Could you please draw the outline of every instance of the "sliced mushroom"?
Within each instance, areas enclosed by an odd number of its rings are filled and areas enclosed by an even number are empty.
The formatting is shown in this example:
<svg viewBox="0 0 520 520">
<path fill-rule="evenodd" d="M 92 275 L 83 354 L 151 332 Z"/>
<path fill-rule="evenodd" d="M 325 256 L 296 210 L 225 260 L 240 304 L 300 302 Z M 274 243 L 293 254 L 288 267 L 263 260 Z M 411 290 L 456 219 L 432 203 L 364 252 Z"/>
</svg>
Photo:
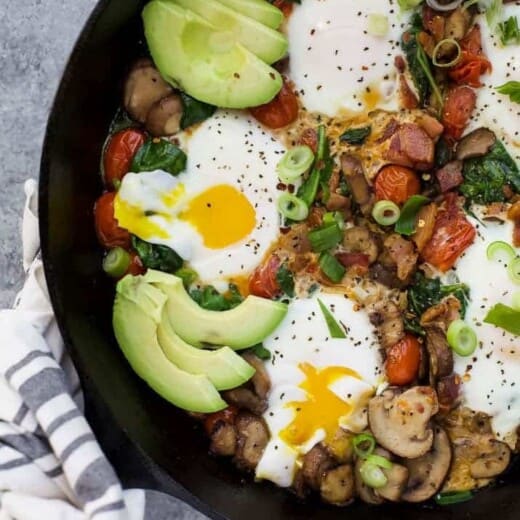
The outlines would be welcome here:
<svg viewBox="0 0 520 520">
<path fill-rule="evenodd" d="M 306 453 L 303 460 L 302 471 L 303 476 L 306 483 L 312 490 L 320 490 L 321 482 L 325 473 L 335 465 L 334 460 L 324 446 L 318 443 L 310 451 Z"/>
<path fill-rule="evenodd" d="M 422 456 L 431 448 L 433 441 L 433 431 L 430 424 L 430 419 L 438 410 L 438 403 L 435 391 L 430 387 L 423 387 L 417 386 L 409 389 L 402 393 L 397 388 L 389 388 L 380 395 L 371 399 L 369 403 L 369 423 L 371 431 L 379 444 L 396 455 L 407 458 L 414 458 Z"/>
<path fill-rule="evenodd" d="M 355 484 L 356 494 L 360 497 L 362 501 L 369 504 L 378 505 L 383 503 L 384 499 L 376 493 L 374 489 L 366 485 L 363 480 L 361 476 L 361 467 L 365 460 L 358 458 L 355 464 Z"/>
<path fill-rule="evenodd" d="M 437 204 L 432 203 L 422 207 L 417 216 L 416 221 L 416 231 L 411 237 L 415 244 L 420 253 L 430 240 L 433 234 L 437 212 Z"/>
<path fill-rule="evenodd" d="M 391 347 L 404 337 L 404 323 L 400 309 L 394 302 L 384 299 L 374 303 L 371 307 L 369 317 L 371 322 L 376 328 L 378 337 L 383 348 L 386 349 Z"/>
<path fill-rule="evenodd" d="M 418 258 L 418 255 L 412 242 L 407 240 L 398 234 L 397 233 L 393 233 L 384 240 L 384 247 L 386 252 L 393 263 L 395 263 L 397 276 L 401 281 L 407 281 L 415 271 Z"/>
<path fill-rule="evenodd" d="M 486 128 L 479 128 L 466 135 L 458 144 L 456 150 L 456 158 L 462 160 L 482 156 L 488 153 L 495 143 L 496 141 L 496 136 L 492 131 Z"/>
<path fill-rule="evenodd" d="M 445 27 L 445 38 L 460 40 L 465 36 L 471 24 L 472 16 L 469 9 L 459 7 L 451 12 L 449 16 L 446 18 Z"/>
<path fill-rule="evenodd" d="M 372 280 L 392 289 L 397 289 L 402 288 L 405 284 L 397 277 L 396 268 L 394 267 L 390 267 L 379 262 L 377 262 L 371 266 L 369 271 L 370 277 Z"/>
<path fill-rule="evenodd" d="M 346 251 L 350 253 L 361 253 L 367 255 L 370 264 L 376 261 L 379 253 L 379 248 L 375 236 L 367 228 L 360 226 L 355 226 L 344 230 L 343 246 Z"/>
<path fill-rule="evenodd" d="M 485 478 L 492 478 L 502 473 L 508 467 L 511 456 L 511 452 L 507 444 L 496 439 L 491 436 L 487 436 L 487 438 L 482 440 L 479 445 L 480 453 L 477 459 L 471 464 L 470 469 L 471 476 L 476 479 Z"/>
<path fill-rule="evenodd" d="M 180 129 L 180 123 L 183 113 L 183 106 L 181 98 L 176 94 L 172 94 L 161 99 L 153 104 L 146 118 L 145 126 L 149 133 L 154 136 L 169 136 L 177 133 Z"/>
<path fill-rule="evenodd" d="M 251 379 L 255 392 L 258 397 L 262 399 L 266 399 L 271 388 L 271 382 L 268 374 L 265 368 L 264 364 L 257 356 L 249 352 L 243 355 L 244 359 L 255 368 L 255 373 Z"/>
<path fill-rule="evenodd" d="M 355 202 L 360 206 L 361 212 L 365 215 L 370 214 L 374 202 L 374 198 L 365 176 L 361 162 L 358 158 L 351 154 L 346 153 L 341 156 L 341 165 L 343 173 L 349 185 Z"/>
<path fill-rule="evenodd" d="M 262 418 L 246 412 L 241 412 L 236 419 L 235 424 L 237 435 L 237 447 L 234 460 L 238 467 L 247 470 L 254 470 L 261 458 L 265 448 L 269 440 L 269 434 L 267 426 Z"/>
<path fill-rule="evenodd" d="M 327 503 L 340 506 L 349 503 L 354 497 L 354 491 L 355 487 L 353 470 L 351 464 L 344 464 L 325 472 L 321 481 L 320 490 L 321 498 Z"/>
<path fill-rule="evenodd" d="M 234 425 L 225 423 L 220 423 L 212 433 L 210 437 L 210 452 L 219 456 L 232 456 L 235 454 L 237 443 L 237 433 Z"/>
<path fill-rule="evenodd" d="M 267 404 L 266 400 L 261 398 L 251 389 L 246 386 L 242 386 L 234 389 L 223 392 L 223 396 L 226 401 L 227 402 L 236 406 L 241 409 L 246 409 L 257 415 L 261 415 L 267 408 Z"/>
<path fill-rule="evenodd" d="M 431 449 L 421 457 L 413 459 L 407 459 L 403 461 L 409 471 L 409 477 L 406 489 L 401 498 L 408 502 L 418 503 L 429 499 L 439 490 L 446 477 L 450 466 L 452 454 L 450 442 L 447 433 L 440 427 L 436 425 L 434 429 L 435 433 L 434 441 Z"/>
<path fill-rule="evenodd" d="M 133 119 L 141 123 L 145 122 L 150 110 L 155 103 L 172 93 L 173 89 L 161 76 L 150 59 L 143 59 L 136 62 L 125 80 L 123 101 L 125 109 Z"/>
<path fill-rule="evenodd" d="M 393 463 L 390 469 L 382 468 L 382 470 L 388 480 L 385 486 L 382 487 L 375 490 L 376 494 L 387 500 L 395 502 L 400 500 L 403 492 L 405 490 L 408 479 L 409 472 L 407 468 L 401 464 Z"/>
</svg>

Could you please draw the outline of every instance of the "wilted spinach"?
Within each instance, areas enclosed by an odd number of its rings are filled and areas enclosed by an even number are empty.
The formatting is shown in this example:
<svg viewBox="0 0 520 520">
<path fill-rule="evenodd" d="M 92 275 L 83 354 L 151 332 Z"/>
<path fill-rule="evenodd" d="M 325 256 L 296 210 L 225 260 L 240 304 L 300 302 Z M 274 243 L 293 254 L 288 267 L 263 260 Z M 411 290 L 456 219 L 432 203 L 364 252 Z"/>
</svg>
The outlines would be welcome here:
<svg viewBox="0 0 520 520">
<path fill-rule="evenodd" d="M 177 175 L 185 169 L 187 160 L 186 154 L 179 148 L 168 141 L 163 139 L 149 138 L 137 152 L 133 160 L 130 170 L 136 173 L 161 169 L 173 175 Z"/>
<path fill-rule="evenodd" d="M 167 246 L 152 244 L 142 240 L 136 236 L 132 236 L 132 244 L 142 262 L 145 267 L 169 273 L 173 273 L 182 267 L 183 263 L 183 259 L 173 250 Z"/>
<path fill-rule="evenodd" d="M 292 297 L 294 296 L 294 279 L 293 274 L 284 263 L 279 268 L 276 274 L 276 280 L 278 284 L 281 289 L 287 296 Z"/>
<path fill-rule="evenodd" d="M 371 133 L 371 125 L 366 127 L 358 128 L 354 128 L 346 130 L 340 137 L 340 141 L 346 142 L 349 144 L 363 144 L 366 139 Z"/>
<path fill-rule="evenodd" d="M 224 294 L 217 291 L 213 286 L 209 285 L 202 288 L 192 290 L 190 293 L 191 298 L 201 307 L 208 310 L 219 311 L 229 310 L 235 307 L 241 303 L 243 299 L 235 284 L 230 284 L 228 291 Z"/>
<path fill-rule="evenodd" d="M 213 115 L 218 107 L 199 101 L 184 93 L 180 93 L 183 107 L 183 114 L 180 123 L 181 129 L 185 129 L 197 123 L 204 121 Z"/>
</svg>

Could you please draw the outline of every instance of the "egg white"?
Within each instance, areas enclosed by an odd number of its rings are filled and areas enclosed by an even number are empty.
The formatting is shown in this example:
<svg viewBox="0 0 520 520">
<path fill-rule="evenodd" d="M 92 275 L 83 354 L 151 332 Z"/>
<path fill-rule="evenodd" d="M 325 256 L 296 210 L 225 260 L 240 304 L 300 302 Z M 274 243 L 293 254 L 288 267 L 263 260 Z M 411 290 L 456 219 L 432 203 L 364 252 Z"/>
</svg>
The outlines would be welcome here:
<svg viewBox="0 0 520 520">
<path fill-rule="evenodd" d="M 365 311 L 361 310 L 356 311 L 352 301 L 341 295 L 321 293 L 310 298 L 291 302 L 287 316 L 274 333 L 263 342 L 272 355 L 271 360 L 266 362 L 266 368 L 271 380 L 272 388 L 264 417 L 271 433 L 271 438 L 256 469 L 256 477 L 270 480 L 283 488 L 291 485 L 299 458 L 324 438 L 324 432 L 317 423 L 313 438 L 301 446 L 290 446 L 280 438 L 280 432 L 294 419 L 295 411 L 285 405 L 293 401 L 305 400 L 306 392 L 298 386 L 305 377 L 298 367 L 299 363 L 305 362 L 319 369 L 334 366 L 346 367 L 355 370 L 361 376 L 361 380 L 345 376 L 328 386 L 339 398 L 356 406 L 362 402 L 363 407 L 383 379 L 383 367 L 377 337 Z M 336 319 L 346 328 L 347 339 L 332 339 L 318 302 L 318 298 L 332 311 Z"/>
</svg>

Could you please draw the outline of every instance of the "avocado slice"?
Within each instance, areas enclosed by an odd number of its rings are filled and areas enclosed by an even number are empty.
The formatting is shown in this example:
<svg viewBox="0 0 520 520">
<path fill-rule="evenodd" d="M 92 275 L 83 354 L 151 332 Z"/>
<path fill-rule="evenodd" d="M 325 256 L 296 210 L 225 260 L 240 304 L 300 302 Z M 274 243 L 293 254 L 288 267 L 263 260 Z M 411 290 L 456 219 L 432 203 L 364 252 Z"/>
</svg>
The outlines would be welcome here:
<svg viewBox="0 0 520 520">
<path fill-rule="evenodd" d="M 277 29 L 282 23 L 284 16 L 282 11 L 265 0 L 219 0 L 220 3 L 273 29 Z"/>
<path fill-rule="evenodd" d="M 143 9 L 143 17 L 145 33 L 150 52 L 158 69 L 166 80 L 198 100 L 225 108 L 245 108 L 264 104 L 272 100 L 282 87 L 282 79 L 279 73 L 229 36 L 228 32 L 220 30 L 193 12 L 182 8 L 168 0 L 153 0 Z"/>
<path fill-rule="evenodd" d="M 253 296 L 248 296 L 239 306 L 227 311 L 212 311 L 201 308 L 187 293 L 181 278 L 157 271 L 149 270 L 142 278 L 160 289 L 168 298 L 166 305 L 166 309 L 170 323 L 175 333 L 188 343 L 199 348 L 207 344 L 216 345 L 226 345 L 235 350 L 247 348 L 259 343 L 275 330 L 287 313 L 287 304 Z"/>
<path fill-rule="evenodd" d="M 174 331 L 169 321 L 167 312 L 163 312 L 163 318 L 158 326 L 158 338 L 161 348 L 168 359 L 181 369 L 192 374 L 198 374 L 203 373 L 211 382 L 217 390 L 225 390 L 237 387 L 249 380 L 255 374 L 255 369 L 240 356 L 228 347 L 224 347 L 211 351 L 196 348 L 183 341 Z"/>
<path fill-rule="evenodd" d="M 257 21 L 229 8 L 215 0 L 169 0 L 176 4 L 197 14 L 206 20 L 219 30 L 228 32 L 229 38 L 233 38 L 266 63 L 271 64 L 279 60 L 286 55 L 288 47 L 287 38 L 279 32 L 265 26 Z"/>
<path fill-rule="evenodd" d="M 138 277 L 127 276 L 118 283 L 113 315 L 113 325 L 116 338 L 123 353 L 133 369 L 149 386 L 165 399 L 178 407 L 193 412 L 210 413 L 224 409 L 227 405 L 206 375 L 196 375 L 185 372 L 169 361 L 163 352 L 157 340 L 157 325 L 162 315 L 162 310 L 166 302 L 166 296 L 158 289 L 146 283 Z"/>
</svg>

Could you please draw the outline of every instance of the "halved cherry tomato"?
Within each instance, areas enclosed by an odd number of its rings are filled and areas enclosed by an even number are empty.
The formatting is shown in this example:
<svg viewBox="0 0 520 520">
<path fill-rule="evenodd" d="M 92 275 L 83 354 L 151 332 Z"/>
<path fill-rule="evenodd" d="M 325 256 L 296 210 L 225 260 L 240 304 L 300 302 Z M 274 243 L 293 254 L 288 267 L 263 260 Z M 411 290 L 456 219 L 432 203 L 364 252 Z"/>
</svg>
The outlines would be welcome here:
<svg viewBox="0 0 520 520">
<path fill-rule="evenodd" d="M 142 262 L 140 258 L 135 252 L 130 252 L 131 260 L 128 268 L 125 274 L 130 274 L 134 276 L 143 275 L 146 271 L 146 269 Z"/>
<path fill-rule="evenodd" d="M 114 214 L 114 203 L 115 193 L 109 192 L 101 196 L 96 203 L 94 210 L 95 222 L 96 230 L 99 242 L 107 249 L 118 247 L 129 249 L 131 244 L 131 239 L 130 234 L 126 229 L 120 228 Z"/>
<path fill-rule="evenodd" d="M 274 6 L 281 10 L 286 18 L 288 18 L 292 13 L 293 7 L 293 3 L 287 0 L 275 0 L 273 3 Z"/>
<path fill-rule="evenodd" d="M 425 246 L 421 253 L 424 260 L 444 272 L 451 268 L 459 257 L 473 242 L 476 235 L 476 231 L 472 224 L 467 220 L 463 211 L 459 206 L 457 194 L 453 193 L 448 193 L 445 197 L 445 201 L 442 207 L 438 210 L 432 237 Z"/>
<path fill-rule="evenodd" d="M 458 86 L 449 90 L 445 99 L 442 116 L 442 120 L 445 130 L 445 135 L 450 138 L 457 140 L 461 137 L 472 113 L 476 105 L 476 95 L 474 90 L 466 86 Z"/>
<path fill-rule="evenodd" d="M 251 114 L 260 122 L 271 129 L 277 129 L 286 126 L 295 121 L 298 115 L 299 107 L 297 98 L 290 84 L 285 79 L 281 90 L 272 101 L 266 104 L 256 107 L 250 109 Z"/>
<path fill-rule="evenodd" d="M 114 181 L 120 181 L 128 172 L 135 154 L 145 141 L 146 137 L 145 133 L 139 129 L 129 128 L 115 133 L 110 139 L 105 149 L 103 160 L 104 170 L 104 180 L 108 189 L 113 189 L 114 185 Z"/>
<path fill-rule="evenodd" d="M 421 357 L 421 352 L 419 343 L 416 337 L 410 334 L 406 334 L 401 340 L 386 351 L 386 356 L 385 366 L 386 374 L 390 384 L 395 385 L 405 385 L 409 384 L 415 380 L 418 374 Z"/>
<path fill-rule="evenodd" d="M 412 170 L 406 167 L 397 165 L 388 165 L 381 169 L 377 176 L 374 187 L 377 200 L 389 200 L 397 204 L 402 204 L 411 196 L 419 193 L 421 188 L 419 179 L 416 173 Z"/>
<path fill-rule="evenodd" d="M 221 411 L 209 414 L 204 421 L 204 427 L 206 432 L 208 436 L 212 435 L 216 429 L 219 423 L 233 424 L 238 413 L 238 408 L 230 404 L 227 408 Z"/>
<path fill-rule="evenodd" d="M 261 297 L 270 299 L 275 297 L 280 294 L 281 290 L 276 279 L 276 275 L 281 263 L 279 258 L 273 254 L 260 266 L 253 272 L 249 281 L 249 288 L 250 294 Z"/>
</svg>

